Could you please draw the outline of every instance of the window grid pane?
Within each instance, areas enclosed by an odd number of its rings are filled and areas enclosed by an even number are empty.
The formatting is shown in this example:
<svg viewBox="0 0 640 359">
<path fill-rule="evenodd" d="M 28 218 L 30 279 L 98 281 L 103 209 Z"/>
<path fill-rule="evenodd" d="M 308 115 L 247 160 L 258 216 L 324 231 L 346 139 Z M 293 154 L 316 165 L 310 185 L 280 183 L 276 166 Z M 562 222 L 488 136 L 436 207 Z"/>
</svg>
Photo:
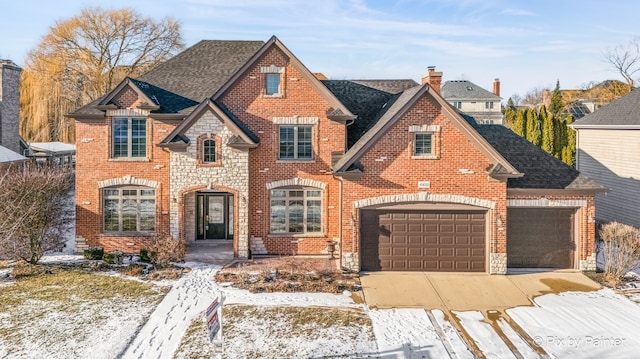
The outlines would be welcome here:
<svg viewBox="0 0 640 359">
<path fill-rule="evenodd" d="M 128 157 L 128 126 L 129 124 L 128 119 L 116 118 L 113 121 L 113 157 Z"/>
<path fill-rule="evenodd" d="M 415 136 L 415 155 L 426 155 L 432 153 L 432 134 L 423 134 L 417 133 Z"/>
<path fill-rule="evenodd" d="M 322 233 L 322 203 L 320 190 L 288 189 L 271 190 L 271 210 L 270 214 L 271 220 L 270 233 Z"/>
<path fill-rule="evenodd" d="M 280 74 L 276 73 L 270 73 L 266 74 L 266 95 L 274 95 L 279 94 L 280 80 Z"/>
<path fill-rule="evenodd" d="M 142 118 L 133 118 L 132 121 L 132 129 L 131 152 L 131 157 L 146 157 L 146 119 Z"/>
<path fill-rule="evenodd" d="M 122 232 L 155 231 L 155 190 L 143 187 L 133 188 L 111 188 L 103 190 L 103 215 L 104 231 L 109 232 Z"/>
<path fill-rule="evenodd" d="M 214 140 L 208 139 L 204 141 L 203 142 L 203 162 L 207 163 L 212 162 L 216 162 L 216 144 Z"/>
<path fill-rule="evenodd" d="M 312 159 L 312 127 L 298 127 L 298 139 L 297 137 L 298 143 L 298 158 L 303 159 Z"/>
<path fill-rule="evenodd" d="M 288 126 L 280 126 L 280 143 L 279 145 L 280 149 L 279 153 L 281 159 L 295 159 L 295 144 L 294 127 Z"/>
</svg>

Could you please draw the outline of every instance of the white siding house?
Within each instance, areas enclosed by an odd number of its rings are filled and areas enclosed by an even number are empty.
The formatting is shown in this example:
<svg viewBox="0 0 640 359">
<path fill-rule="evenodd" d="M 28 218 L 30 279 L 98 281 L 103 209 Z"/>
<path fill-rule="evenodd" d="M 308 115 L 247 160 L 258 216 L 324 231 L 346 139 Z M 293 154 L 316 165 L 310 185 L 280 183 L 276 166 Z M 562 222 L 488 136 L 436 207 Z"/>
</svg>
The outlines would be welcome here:
<svg viewBox="0 0 640 359">
<path fill-rule="evenodd" d="M 596 196 L 596 219 L 605 222 L 616 221 L 640 228 L 640 90 L 636 89 L 627 95 L 592 113 L 575 122 L 572 126 L 577 132 L 577 169 L 609 189 L 607 193 L 601 193 Z"/>
<path fill-rule="evenodd" d="M 493 85 L 493 93 L 467 80 L 460 80 L 448 81 L 443 84 L 441 90 L 441 96 L 454 107 L 461 112 L 473 117 L 478 124 L 497 124 L 504 125 L 504 122 L 501 105 L 501 98 L 499 95 L 500 81 L 496 79 Z"/>
</svg>

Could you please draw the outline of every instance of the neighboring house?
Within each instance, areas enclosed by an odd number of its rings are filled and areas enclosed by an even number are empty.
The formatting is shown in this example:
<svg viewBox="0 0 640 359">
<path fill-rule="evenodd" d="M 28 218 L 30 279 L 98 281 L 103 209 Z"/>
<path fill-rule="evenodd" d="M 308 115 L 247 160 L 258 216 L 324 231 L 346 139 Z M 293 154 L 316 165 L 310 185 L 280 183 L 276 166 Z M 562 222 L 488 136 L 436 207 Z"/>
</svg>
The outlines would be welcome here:
<svg viewBox="0 0 640 359">
<path fill-rule="evenodd" d="M 75 144 L 71 144 L 60 142 L 30 142 L 28 145 L 28 151 L 25 153 L 31 158 L 37 162 L 45 162 L 52 165 L 63 166 L 74 166 L 75 158 Z"/>
<path fill-rule="evenodd" d="M 19 132 L 19 104 L 20 98 L 19 85 L 21 70 L 16 64 L 9 60 L 0 60 L 0 165 L 5 166 L 13 162 L 21 162 L 27 160 L 22 154 Z"/>
<path fill-rule="evenodd" d="M 596 196 L 596 218 L 600 221 L 605 222 L 616 221 L 640 228 L 640 90 L 636 89 L 631 92 L 575 122 L 571 125 L 577 132 L 577 168 L 581 171 L 608 188 L 608 192 Z"/>
<path fill-rule="evenodd" d="M 495 124 L 504 125 L 504 118 L 501 107 L 500 86 L 500 81 L 496 78 L 493 85 L 493 93 L 469 81 L 465 80 L 446 81 L 442 86 L 441 94 L 444 99 L 461 112 L 473 117 L 478 124 Z"/>
<path fill-rule="evenodd" d="M 77 202 L 76 243 L 133 253 L 146 246 L 152 236 L 168 233 L 189 243 L 204 240 L 232 241 L 236 257 L 264 254 L 277 255 L 326 255 L 334 242 L 343 267 L 358 270 L 403 270 L 474 271 L 504 274 L 508 266 L 595 269 L 593 207 L 594 194 L 603 188 L 501 126 L 477 126 L 449 105 L 439 94 L 441 74 L 430 69 L 419 85 L 403 80 L 321 80 L 307 69 L 275 36 L 265 43 L 250 41 L 202 41 L 136 79 L 127 78 L 108 94 L 68 115 L 76 119 L 76 184 Z"/>
</svg>

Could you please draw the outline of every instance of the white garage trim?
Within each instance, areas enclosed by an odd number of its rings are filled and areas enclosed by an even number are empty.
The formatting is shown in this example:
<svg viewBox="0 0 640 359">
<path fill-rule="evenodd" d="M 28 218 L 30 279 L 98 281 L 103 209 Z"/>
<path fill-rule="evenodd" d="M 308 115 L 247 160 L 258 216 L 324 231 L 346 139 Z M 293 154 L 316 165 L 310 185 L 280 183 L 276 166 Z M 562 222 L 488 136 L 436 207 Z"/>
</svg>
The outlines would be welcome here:
<svg viewBox="0 0 640 359">
<path fill-rule="evenodd" d="M 545 198 L 538 199 L 507 199 L 507 207 L 587 207 L 587 200 L 552 200 Z"/>
<path fill-rule="evenodd" d="M 457 203 L 492 209 L 496 208 L 496 204 L 495 202 L 483 199 L 457 195 L 441 194 L 436 194 L 425 192 L 418 192 L 420 193 L 391 195 L 369 198 L 360 200 L 353 202 L 354 208 L 362 208 L 384 204 L 408 202 L 434 202 Z"/>
</svg>

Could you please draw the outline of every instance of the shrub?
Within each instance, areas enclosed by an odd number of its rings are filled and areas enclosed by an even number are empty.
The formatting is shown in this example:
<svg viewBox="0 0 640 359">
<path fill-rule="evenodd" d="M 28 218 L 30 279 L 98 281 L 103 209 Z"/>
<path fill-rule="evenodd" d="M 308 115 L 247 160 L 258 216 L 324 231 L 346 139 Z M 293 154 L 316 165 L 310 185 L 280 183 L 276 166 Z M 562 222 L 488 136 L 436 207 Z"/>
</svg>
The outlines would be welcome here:
<svg viewBox="0 0 640 359">
<path fill-rule="evenodd" d="M 600 236 L 602 240 L 602 247 L 604 255 L 605 265 L 604 269 L 605 279 L 610 285 L 615 286 L 619 284 L 624 276 L 637 265 L 640 258 L 640 230 L 633 227 L 616 222 L 614 222 L 603 225 L 600 231 Z"/>
<path fill-rule="evenodd" d="M 186 250 L 184 241 L 176 239 L 167 234 L 158 233 L 151 241 L 148 251 L 148 255 L 153 263 L 160 265 L 167 265 L 171 262 L 178 262 L 184 260 L 185 252 Z"/>
<path fill-rule="evenodd" d="M 122 263 L 123 253 L 118 251 L 112 251 L 114 252 L 104 253 L 104 254 L 102 258 L 106 263 L 111 264 L 120 264 Z"/>
<path fill-rule="evenodd" d="M 103 259 L 104 253 L 104 249 L 101 247 L 92 247 L 85 249 L 83 253 L 85 259 L 94 260 L 98 260 Z"/>
<path fill-rule="evenodd" d="M 143 262 L 150 263 L 151 261 L 151 256 L 150 258 L 149 250 L 145 248 L 144 248 L 140 250 L 140 254 L 139 255 L 140 257 L 140 261 Z"/>
</svg>

